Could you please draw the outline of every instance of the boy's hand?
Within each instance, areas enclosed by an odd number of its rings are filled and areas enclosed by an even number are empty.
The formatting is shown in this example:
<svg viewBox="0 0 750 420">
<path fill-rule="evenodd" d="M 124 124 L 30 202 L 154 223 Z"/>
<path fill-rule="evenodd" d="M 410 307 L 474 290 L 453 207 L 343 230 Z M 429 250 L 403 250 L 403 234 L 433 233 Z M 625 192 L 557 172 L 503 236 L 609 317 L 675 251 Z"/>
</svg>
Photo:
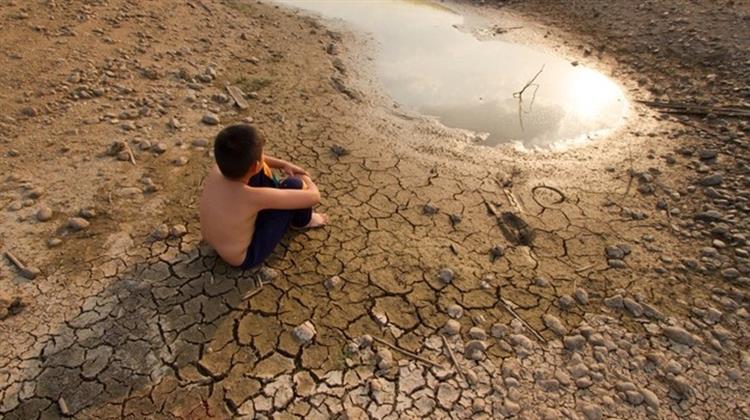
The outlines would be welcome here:
<svg viewBox="0 0 750 420">
<path fill-rule="evenodd" d="M 296 165 L 287 162 L 281 169 L 289 176 L 299 176 L 303 175 L 305 176 L 309 176 L 309 173 L 302 168 Z"/>
</svg>

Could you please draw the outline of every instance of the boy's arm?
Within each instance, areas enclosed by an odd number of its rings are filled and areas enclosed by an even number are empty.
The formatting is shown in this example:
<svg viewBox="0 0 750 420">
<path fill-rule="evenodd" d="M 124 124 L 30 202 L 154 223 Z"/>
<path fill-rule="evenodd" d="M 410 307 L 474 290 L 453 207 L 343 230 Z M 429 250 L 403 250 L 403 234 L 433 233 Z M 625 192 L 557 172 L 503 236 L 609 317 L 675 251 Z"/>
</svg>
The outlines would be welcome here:
<svg viewBox="0 0 750 420">
<path fill-rule="evenodd" d="M 298 175 L 310 175 L 303 168 L 281 159 L 271 157 L 267 155 L 263 157 L 269 167 L 279 169 L 285 171 L 289 176 Z"/>
<path fill-rule="evenodd" d="M 252 196 L 257 205 L 260 210 L 267 209 L 299 209 L 311 207 L 320 202 L 320 193 L 317 187 L 308 176 L 301 176 L 302 179 L 306 186 L 306 188 L 300 190 L 288 189 L 264 188 L 253 188 Z"/>
</svg>

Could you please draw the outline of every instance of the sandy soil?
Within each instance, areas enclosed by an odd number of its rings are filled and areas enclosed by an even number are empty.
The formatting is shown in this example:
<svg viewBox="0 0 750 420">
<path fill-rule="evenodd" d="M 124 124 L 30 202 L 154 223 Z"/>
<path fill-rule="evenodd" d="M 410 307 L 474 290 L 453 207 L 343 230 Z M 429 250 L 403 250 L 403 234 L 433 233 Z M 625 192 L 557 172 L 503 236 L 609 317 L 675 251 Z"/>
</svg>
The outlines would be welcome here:
<svg viewBox="0 0 750 420">
<path fill-rule="evenodd" d="M 504 146 L 489 150 L 472 144 L 470 135 L 393 107 L 370 69 L 371 44 L 346 28 L 265 3 L 197 0 L 184 1 L 0 1 L 0 170 L 0 247 L 21 260 L 25 270 L 5 258 L 0 270 L 0 416 L 6 418 L 332 418 L 459 418 L 748 417 L 749 248 L 748 243 L 748 119 L 665 115 L 634 101 L 628 124 L 608 139 L 566 152 L 523 153 Z M 574 7 L 540 1 L 447 4 L 469 15 L 467 29 L 483 37 L 512 20 L 525 28 L 496 36 L 543 45 L 616 77 L 633 98 L 746 105 L 750 96 L 748 2 L 727 0 L 718 6 L 677 2 L 602 2 L 577 0 Z M 255 122 L 269 137 L 269 152 L 309 167 L 324 194 L 323 207 L 335 221 L 326 229 L 292 235 L 263 269 L 242 272 L 226 266 L 201 241 L 195 205 L 218 127 L 241 120 Z M 241 87 L 250 105 L 245 111 L 235 107 L 224 85 Z M 373 339 L 394 343 L 417 358 Z"/>
</svg>

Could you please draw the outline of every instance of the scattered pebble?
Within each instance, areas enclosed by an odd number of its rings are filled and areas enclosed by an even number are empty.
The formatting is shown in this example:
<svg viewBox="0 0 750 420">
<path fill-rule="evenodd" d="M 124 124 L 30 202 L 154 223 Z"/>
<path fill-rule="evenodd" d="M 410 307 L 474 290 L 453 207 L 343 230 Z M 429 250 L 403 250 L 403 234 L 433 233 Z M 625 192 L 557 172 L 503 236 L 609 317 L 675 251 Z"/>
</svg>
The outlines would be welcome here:
<svg viewBox="0 0 750 420">
<path fill-rule="evenodd" d="M 314 326 L 310 321 L 307 321 L 293 329 L 293 335 L 297 341 L 303 344 L 310 342 L 316 334 L 316 330 Z"/>
<path fill-rule="evenodd" d="M 72 229 L 75 230 L 83 230 L 89 227 L 91 223 L 87 220 L 81 217 L 73 217 L 69 219 L 68 218 L 67 226 Z"/>
</svg>

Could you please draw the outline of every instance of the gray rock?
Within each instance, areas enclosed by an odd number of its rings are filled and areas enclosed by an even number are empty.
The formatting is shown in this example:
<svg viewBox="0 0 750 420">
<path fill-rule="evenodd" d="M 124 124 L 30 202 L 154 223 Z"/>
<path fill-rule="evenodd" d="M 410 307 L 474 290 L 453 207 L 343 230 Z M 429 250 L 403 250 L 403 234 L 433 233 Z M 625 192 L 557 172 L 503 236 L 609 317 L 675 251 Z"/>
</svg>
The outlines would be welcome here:
<svg viewBox="0 0 750 420">
<path fill-rule="evenodd" d="M 176 158 L 171 162 L 176 166 L 182 166 L 186 165 L 189 161 L 188 157 L 184 156 L 180 156 Z"/>
<path fill-rule="evenodd" d="M 462 317 L 464 313 L 464 309 L 459 305 L 457 304 L 451 304 L 446 308 L 446 312 L 448 316 L 454 319 L 458 319 Z"/>
<path fill-rule="evenodd" d="M 313 339 L 317 332 L 314 326 L 310 321 L 307 321 L 294 328 L 293 333 L 294 338 L 300 343 L 305 344 L 309 342 Z"/>
<path fill-rule="evenodd" d="M 623 309 L 624 307 L 623 297 L 620 295 L 616 295 L 608 298 L 605 298 L 603 302 L 604 302 L 605 306 L 612 309 Z"/>
<path fill-rule="evenodd" d="M 459 334 L 461 329 L 461 325 L 458 321 L 453 319 L 449 319 L 445 324 L 443 328 L 443 332 L 447 335 L 451 336 L 454 335 Z"/>
<path fill-rule="evenodd" d="M 333 276 L 325 280 L 324 284 L 326 288 L 326 289 L 331 290 L 336 288 L 342 281 L 340 277 L 338 276 Z"/>
<path fill-rule="evenodd" d="M 72 229 L 75 230 L 82 230 L 87 228 L 90 226 L 90 222 L 83 218 L 79 217 L 73 217 L 69 219 L 68 218 L 67 226 Z"/>
<path fill-rule="evenodd" d="M 723 175 L 719 173 L 717 173 L 707 176 L 700 180 L 700 185 L 705 186 L 716 186 L 722 184 L 723 180 Z"/>
<path fill-rule="evenodd" d="M 466 358 L 470 360 L 481 361 L 484 357 L 484 353 L 486 350 L 486 345 L 483 341 L 479 340 L 471 340 L 465 345 L 464 352 Z"/>
<path fill-rule="evenodd" d="M 170 235 L 175 238 L 180 238 L 187 234 L 187 230 L 185 226 L 181 224 L 178 224 L 173 226 L 170 230 Z"/>
<path fill-rule="evenodd" d="M 695 344 L 697 340 L 694 336 L 684 329 L 680 327 L 674 326 L 667 326 L 662 329 L 662 333 L 671 340 L 677 343 L 686 345 L 691 346 Z"/>
<path fill-rule="evenodd" d="M 641 305 L 634 300 L 626 296 L 623 300 L 624 307 L 635 317 L 640 317 L 643 313 L 643 309 Z"/>
<path fill-rule="evenodd" d="M 470 329 L 468 334 L 470 338 L 477 340 L 484 340 L 488 337 L 484 329 L 475 326 L 475 327 L 470 328 Z"/>
<path fill-rule="evenodd" d="M 375 360 L 377 364 L 378 369 L 384 370 L 388 370 L 394 366 L 394 362 L 393 357 L 391 351 L 385 348 L 380 348 L 377 352 L 375 356 Z"/>
<path fill-rule="evenodd" d="M 432 215 L 437 214 L 439 210 L 440 209 L 431 203 L 428 203 L 423 206 L 423 213 L 427 215 Z"/>
<path fill-rule="evenodd" d="M 444 283 L 447 284 L 451 283 L 454 279 L 455 275 L 452 269 L 448 268 L 444 268 L 442 269 L 441 269 L 438 275 L 439 279 Z"/>
<path fill-rule="evenodd" d="M 359 337 L 358 342 L 359 347 L 363 349 L 368 348 L 372 345 L 373 341 L 372 335 L 366 334 Z"/>
<path fill-rule="evenodd" d="M 212 113 L 209 112 L 204 115 L 201 120 L 204 124 L 210 125 L 215 126 L 213 125 L 218 125 L 220 122 L 220 118 L 216 115 Z"/>
<path fill-rule="evenodd" d="M 605 248 L 605 252 L 608 259 L 613 259 L 620 260 L 624 258 L 625 257 L 625 253 L 620 247 L 616 246 L 608 246 Z"/>
<path fill-rule="evenodd" d="M 660 402 L 657 396 L 653 392 L 646 388 L 641 389 L 641 391 L 644 401 L 648 406 L 655 410 L 659 410 Z"/>
<path fill-rule="evenodd" d="M 63 241 L 59 238 L 50 238 L 47 242 L 47 246 L 50 248 L 54 248 L 59 246 L 61 245 Z"/>
<path fill-rule="evenodd" d="M 567 329 L 558 318 L 552 315 L 548 314 L 544 314 L 542 318 L 545 325 L 548 328 L 556 334 L 560 336 L 567 334 Z"/>
<path fill-rule="evenodd" d="M 502 338 L 506 336 L 508 332 L 508 328 L 504 325 L 499 323 L 496 323 L 491 326 L 490 333 L 494 338 Z"/>
<path fill-rule="evenodd" d="M 169 227 L 165 224 L 160 224 L 151 234 L 152 238 L 156 240 L 163 240 L 168 238 L 170 233 L 170 231 Z"/>
<path fill-rule="evenodd" d="M 564 336 L 563 341 L 564 347 L 569 350 L 574 351 L 580 350 L 586 343 L 585 338 L 581 335 L 574 335 L 570 336 Z"/>
<path fill-rule="evenodd" d="M 724 218 L 721 213 L 715 210 L 707 210 L 709 211 L 704 211 L 694 214 L 694 219 L 705 222 L 716 222 L 720 221 Z"/>
<path fill-rule="evenodd" d="M 561 308 L 566 311 L 572 309 L 575 305 L 575 300 L 569 295 L 565 294 L 561 296 L 560 297 L 558 301 L 558 302 Z"/>
<path fill-rule="evenodd" d="M 588 304 L 589 302 L 589 296 L 586 290 L 580 287 L 575 289 L 574 295 L 579 304 L 584 305 Z"/>
<path fill-rule="evenodd" d="M 52 209 L 46 206 L 41 206 L 37 211 L 35 215 L 37 220 L 41 222 L 49 221 L 53 216 L 53 212 Z"/>
</svg>

